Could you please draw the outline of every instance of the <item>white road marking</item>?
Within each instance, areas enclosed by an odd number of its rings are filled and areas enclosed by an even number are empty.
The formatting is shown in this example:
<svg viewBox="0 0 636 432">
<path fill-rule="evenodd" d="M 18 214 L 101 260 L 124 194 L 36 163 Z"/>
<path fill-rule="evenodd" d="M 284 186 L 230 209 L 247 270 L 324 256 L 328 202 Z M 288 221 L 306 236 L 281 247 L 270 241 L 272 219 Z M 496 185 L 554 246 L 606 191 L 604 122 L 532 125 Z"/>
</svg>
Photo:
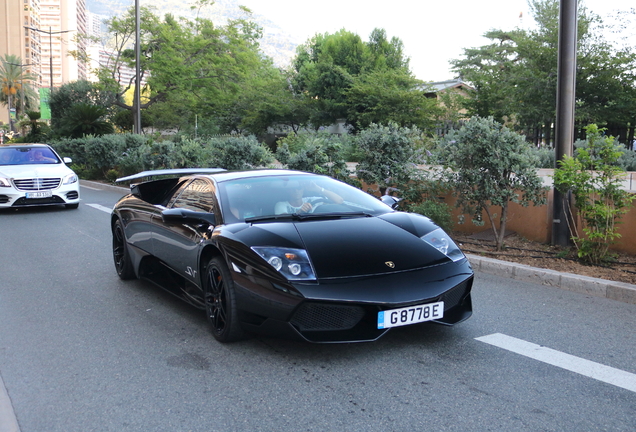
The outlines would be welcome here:
<svg viewBox="0 0 636 432">
<path fill-rule="evenodd" d="M 111 213 L 112 212 L 112 208 L 110 208 L 97 204 L 86 204 L 86 205 L 105 212 L 107 213 Z"/>
<path fill-rule="evenodd" d="M 18 432 L 20 431 L 18 423 L 12 405 L 11 401 L 6 391 L 2 378 L 0 376 L 0 432 Z"/>
<path fill-rule="evenodd" d="M 84 188 L 92 190 L 99 191 L 104 190 L 102 189 L 86 186 L 87 185 L 81 185 L 82 188 Z"/>
<path fill-rule="evenodd" d="M 499 333 L 489 335 L 475 338 L 477 340 L 555 366 L 610 384 L 636 393 L 636 374 L 631 373 L 604 365 L 545 347 L 519 339 Z"/>
</svg>

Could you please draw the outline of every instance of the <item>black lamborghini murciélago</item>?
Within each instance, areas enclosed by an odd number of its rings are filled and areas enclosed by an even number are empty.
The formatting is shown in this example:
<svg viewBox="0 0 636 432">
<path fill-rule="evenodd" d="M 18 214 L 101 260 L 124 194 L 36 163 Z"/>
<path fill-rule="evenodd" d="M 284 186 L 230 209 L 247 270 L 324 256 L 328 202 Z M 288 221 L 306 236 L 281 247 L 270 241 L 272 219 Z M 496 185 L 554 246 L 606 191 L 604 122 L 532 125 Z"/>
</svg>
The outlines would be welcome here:
<svg viewBox="0 0 636 432">
<path fill-rule="evenodd" d="M 160 175 L 164 178 L 131 185 L 131 192 L 116 204 L 112 212 L 113 254 L 117 273 L 122 279 L 141 278 L 149 280 L 206 312 L 215 338 L 223 343 L 243 338 L 246 333 L 263 333 L 278 337 L 294 337 L 313 342 L 347 342 L 376 340 L 391 328 L 430 321 L 450 325 L 463 321 L 472 314 L 471 295 L 473 272 L 467 259 L 445 232 L 424 216 L 397 211 L 373 196 L 329 177 L 287 170 L 261 170 L 233 172 L 216 169 L 146 171 L 117 181 L 127 181 Z"/>
</svg>

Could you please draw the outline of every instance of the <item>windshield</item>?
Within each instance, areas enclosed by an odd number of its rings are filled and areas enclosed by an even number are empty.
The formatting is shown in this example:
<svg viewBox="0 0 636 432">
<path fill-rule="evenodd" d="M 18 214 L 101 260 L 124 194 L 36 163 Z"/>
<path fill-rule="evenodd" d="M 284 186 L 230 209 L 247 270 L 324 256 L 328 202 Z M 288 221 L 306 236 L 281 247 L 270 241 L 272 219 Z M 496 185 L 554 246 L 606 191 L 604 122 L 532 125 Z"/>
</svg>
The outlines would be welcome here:
<svg viewBox="0 0 636 432">
<path fill-rule="evenodd" d="M 328 177 L 308 174 L 306 175 L 272 176 L 234 180 L 219 183 L 219 192 L 224 218 L 227 223 L 285 218 L 291 216 L 329 217 L 334 216 L 373 216 L 393 211 L 392 209 L 376 198 L 356 188 Z"/>
<path fill-rule="evenodd" d="M 47 147 L 14 147 L 10 148 L 0 148 L 0 165 L 13 165 L 36 164 L 55 164 L 60 163 L 59 159 L 51 149 Z"/>
</svg>

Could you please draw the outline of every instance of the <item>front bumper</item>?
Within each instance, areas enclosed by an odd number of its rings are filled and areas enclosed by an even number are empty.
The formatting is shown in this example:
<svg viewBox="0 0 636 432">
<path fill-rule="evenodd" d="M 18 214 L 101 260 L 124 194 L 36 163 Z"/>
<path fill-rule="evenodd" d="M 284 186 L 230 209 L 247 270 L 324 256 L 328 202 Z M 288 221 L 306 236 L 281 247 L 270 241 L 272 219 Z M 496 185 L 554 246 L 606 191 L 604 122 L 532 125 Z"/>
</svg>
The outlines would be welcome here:
<svg viewBox="0 0 636 432">
<path fill-rule="evenodd" d="M 13 208 L 39 206 L 62 205 L 70 205 L 79 204 L 80 200 L 79 182 L 67 185 L 61 185 L 54 189 L 44 189 L 36 191 L 38 192 L 46 192 L 50 191 L 50 197 L 29 198 L 27 194 L 34 191 L 25 191 L 19 190 L 13 187 L 0 187 L 0 208 Z"/>
<path fill-rule="evenodd" d="M 372 277 L 326 281 L 313 285 L 294 285 L 295 291 L 282 292 L 275 284 L 270 284 L 271 289 L 265 290 L 265 285 L 254 279 L 250 282 L 257 282 L 259 289 L 239 277 L 235 280 L 242 323 L 246 330 L 257 333 L 321 343 L 375 341 L 391 329 L 377 329 L 378 312 L 398 308 L 444 301 L 444 318 L 432 322 L 447 325 L 452 325 L 464 321 L 472 315 L 471 291 L 473 282 L 473 274 L 468 261 L 459 262 L 413 271 Z"/>
</svg>

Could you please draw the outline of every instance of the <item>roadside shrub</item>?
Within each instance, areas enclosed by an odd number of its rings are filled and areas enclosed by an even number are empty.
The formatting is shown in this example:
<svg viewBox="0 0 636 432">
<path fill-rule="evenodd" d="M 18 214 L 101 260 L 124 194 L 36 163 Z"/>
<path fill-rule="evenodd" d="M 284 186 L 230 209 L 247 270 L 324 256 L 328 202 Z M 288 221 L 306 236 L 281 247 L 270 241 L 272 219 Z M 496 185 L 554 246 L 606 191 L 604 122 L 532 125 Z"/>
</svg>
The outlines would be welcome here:
<svg viewBox="0 0 636 432">
<path fill-rule="evenodd" d="M 408 184 L 416 175 L 418 169 L 417 164 L 425 163 L 421 152 L 417 148 L 415 143 L 421 135 L 421 131 L 417 127 L 409 128 L 400 127 L 395 123 L 391 123 L 387 126 L 372 124 L 358 134 L 355 141 L 361 153 L 361 158 L 356 169 L 356 177 L 370 185 L 377 185 L 377 189 L 370 188 L 369 192 L 379 192 L 383 195 L 389 189 L 396 189 L 403 185 Z"/>
<path fill-rule="evenodd" d="M 258 142 L 255 136 L 236 136 L 212 138 L 208 140 L 205 149 L 205 164 L 209 167 L 217 167 L 232 170 L 240 170 L 264 167 L 273 162 L 274 158 L 271 152 L 265 145 Z"/>
<path fill-rule="evenodd" d="M 112 183 L 114 183 L 116 179 L 120 176 L 118 171 L 115 169 L 111 169 L 109 170 L 108 170 L 105 176 L 106 180 L 107 180 Z"/>
<path fill-rule="evenodd" d="M 204 165 L 206 156 L 204 147 L 200 141 L 187 138 L 182 138 L 180 142 L 175 144 L 174 154 L 172 156 L 172 163 L 175 168 L 182 168 L 201 167 Z"/>
<path fill-rule="evenodd" d="M 428 217 L 439 226 L 448 232 L 452 231 L 454 225 L 453 224 L 452 216 L 450 207 L 446 203 L 436 200 L 426 200 L 409 208 L 411 212 L 420 214 Z"/>
<path fill-rule="evenodd" d="M 483 224 L 482 213 L 485 212 L 496 240 L 497 249 L 502 250 L 508 215 L 509 202 L 514 202 L 523 206 L 544 204 L 546 200 L 544 188 L 536 170 L 537 160 L 532 151 L 531 145 L 526 142 L 524 137 L 510 130 L 492 118 L 473 117 L 458 130 L 448 134 L 443 157 L 445 170 L 441 174 L 447 183 L 452 185 L 457 199 L 457 206 L 463 208 L 464 213 L 473 215 L 473 222 L 478 225 Z M 500 207 L 501 211 L 498 215 L 491 210 L 491 206 Z"/>
<path fill-rule="evenodd" d="M 121 149 L 124 142 L 124 138 L 114 134 L 97 137 L 93 137 L 89 136 L 85 137 L 85 141 L 84 148 L 87 160 L 90 165 L 100 170 L 104 176 L 108 170 L 116 166 L 120 159 Z"/>
<path fill-rule="evenodd" d="M 351 174 L 343 157 L 343 149 L 342 140 L 338 135 L 321 132 L 318 133 L 302 134 L 295 137 L 281 139 L 276 153 L 277 160 L 290 169 L 326 175 L 352 184 L 356 184 L 355 180 L 351 178 Z M 292 147 L 288 147 L 291 143 Z"/>
<path fill-rule="evenodd" d="M 560 163 L 554 174 L 555 187 L 566 196 L 569 191 L 573 193 L 576 216 L 568 201 L 564 199 L 564 207 L 567 213 L 567 220 L 571 236 L 580 258 L 592 264 L 598 264 L 609 259 L 609 246 L 617 241 L 621 236 L 616 225 L 631 206 L 634 196 L 621 188 L 621 178 L 625 171 L 617 163 L 623 153 L 623 147 L 611 136 L 603 136 L 604 129 L 599 129 L 594 123 L 586 127 L 587 137 L 585 145 L 579 145 L 573 157 L 566 156 Z"/>
<path fill-rule="evenodd" d="M 530 153 L 537 159 L 537 167 L 542 168 L 551 169 L 555 167 L 555 150 L 551 148 L 545 147 L 539 147 L 532 146 L 531 149 L 532 149 Z"/>
</svg>

